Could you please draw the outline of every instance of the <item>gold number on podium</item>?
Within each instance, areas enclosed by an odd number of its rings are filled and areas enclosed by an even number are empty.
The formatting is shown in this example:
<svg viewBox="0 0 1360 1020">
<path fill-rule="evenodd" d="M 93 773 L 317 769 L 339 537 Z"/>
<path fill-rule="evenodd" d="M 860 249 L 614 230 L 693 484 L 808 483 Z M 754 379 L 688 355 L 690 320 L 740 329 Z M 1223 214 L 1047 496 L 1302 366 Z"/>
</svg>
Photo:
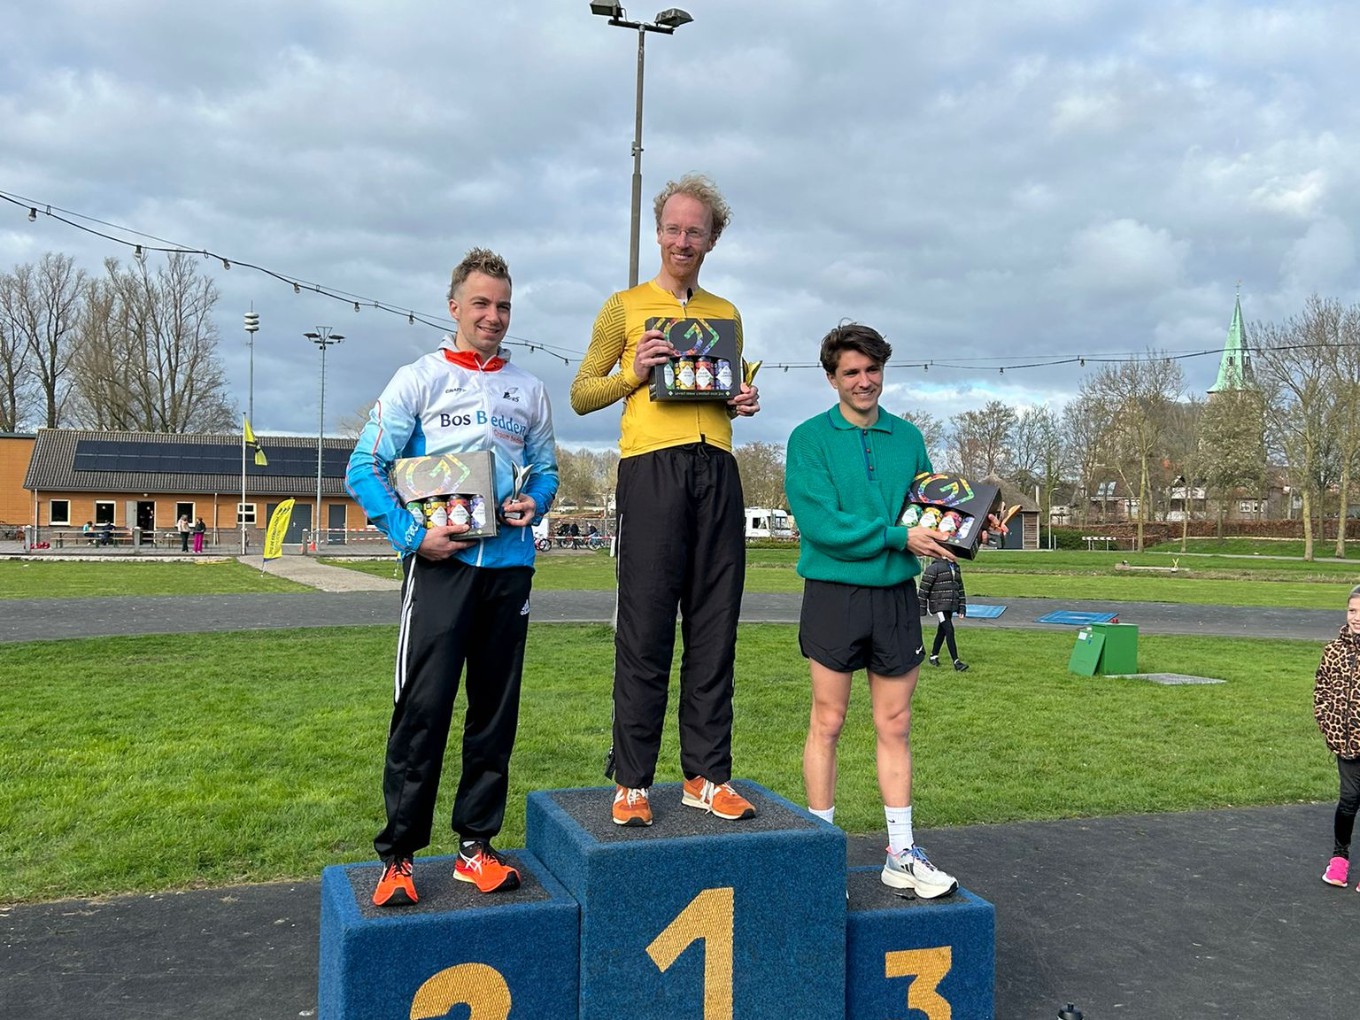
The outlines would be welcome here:
<svg viewBox="0 0 1360 1020">
<path fill-rule="evenodd" d="M 481 963 L 465 963 L 438 972 L 423 983 L 413 999 L 409 1015 L 411 1020 L 427 1020 L 431 1018 L 444 1017 L 453 1006 L 463 1004 L 471 1006 L 470 1020 L 507 1020 L 511 1006 L 511 994 L 505 979 L 495 968 Z"/>
<path fill-rule="evenodd" d="M 938 993 L 938 986 L 952 967 L 952 946 L 898 951 L 885 953 L 885 976 L 889 978 L 912 977 L 907 996 L 907 1008 L 923 1012 L 929 1020 L 951 1020 L 952 1010 L 949 1002 Z"/>
<path fill-rule="evenodd" d="M 663 974 L 689 945 L 701 939 L 704 943 L 704 1001 L 703 1020 L 730 1020 L 733 1016 L 733 971 L 734 891 L 732 886 L 702 890 L 647 947 L 647 953 Z"/>
</svg>

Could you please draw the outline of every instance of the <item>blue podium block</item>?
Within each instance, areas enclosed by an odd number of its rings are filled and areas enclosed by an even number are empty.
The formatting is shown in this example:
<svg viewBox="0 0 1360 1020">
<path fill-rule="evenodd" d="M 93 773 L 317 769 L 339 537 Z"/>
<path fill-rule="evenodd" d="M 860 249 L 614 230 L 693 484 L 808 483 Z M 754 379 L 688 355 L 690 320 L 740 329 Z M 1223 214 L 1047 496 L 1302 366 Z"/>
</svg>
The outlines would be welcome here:
<svg viewBox="0 0 1360 1020">
<path fill-rule="evenodd" d="M 846 1020 L 947 1020 L 992 1020 L 994 1015 L 995 913 L 992 905 L 964 889 L 935 900 L 906 899 L 879 881 L 880 867 L 850 869 L 847 887 L 849 894 L 846 945 Z"/>
<path fill-rule="evenodd" d="M 416 858 L 414 875 L 421 901 L 411 906 L 377 908 L 370 898 L 382 868 L 377 863 L 327 867 L 322 874 L 318 1012 L 320 1020 L 357 1020 L 471 1017 L 481 1020 L 556 1020 L 575 1016 L 578 996 L 579 905 L 530 852 L 513 850 L 506 855 L 522 872 L 520 889 L 486 895 L 453 877 L 454 857 Z"/>
<path fill-rule="evenodd" d="M 681 805 L 681 784 L 658 784 L 650 792 L 655 824 L 645 828 L 613 825 L 610 809 L 614 788 L 532 792 L 527 799 L 527 846 L 581 904 L 579 1019 L 600 1020 L 645 1016 L 650 1020 L 693 1020 L 698 1017 L 740 1017 L 744 1020 L 826 1020 L 844 1015 L 846 850 L 843 833 L 755 783 L 739 782 L 735 785 L 757 808 L 757 817 L 732 823 Z"/>
</svg>

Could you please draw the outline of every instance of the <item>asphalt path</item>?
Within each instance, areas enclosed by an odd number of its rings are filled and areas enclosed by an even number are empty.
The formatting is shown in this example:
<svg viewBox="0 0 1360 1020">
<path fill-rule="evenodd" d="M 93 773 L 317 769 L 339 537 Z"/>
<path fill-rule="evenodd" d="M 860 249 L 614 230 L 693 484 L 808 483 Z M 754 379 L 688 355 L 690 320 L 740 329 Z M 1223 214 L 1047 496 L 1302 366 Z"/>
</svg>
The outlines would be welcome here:
<svg viewBox="0 0 1360 1020">
<path fill-rule="evenodd" d="M 381 591 L 320 591 L 235 595 L 110 597 L 70 599 L 0 600 L 0 643 L 83 637 L 395 624 L 399 607 L 396 587 Z M 1317 640 L 1324 641 L 1334 637 L 1342 620 L 1342 611 L 1262 607 L 1205 606 L 1148 602 L 1088 601 L 1014 598 L 978 600 L 1007 607 L 1001 616 L 993 619 L 963 619 L 959 626 L 989 629 L 1054 628 L 1037 620 L 1056 609 L 1116 614 L 1120 622 L 1137 624 L 1142 635 L 1171 634 Z M 535 591 L 531 604 L 533 621 L 540 623 L 608 623 L 613 617 L 614 593 L 597 591 Z M 797 623 L 801 594 L 746 594 L 740 619 L 747 623 Z"/>
</svg>

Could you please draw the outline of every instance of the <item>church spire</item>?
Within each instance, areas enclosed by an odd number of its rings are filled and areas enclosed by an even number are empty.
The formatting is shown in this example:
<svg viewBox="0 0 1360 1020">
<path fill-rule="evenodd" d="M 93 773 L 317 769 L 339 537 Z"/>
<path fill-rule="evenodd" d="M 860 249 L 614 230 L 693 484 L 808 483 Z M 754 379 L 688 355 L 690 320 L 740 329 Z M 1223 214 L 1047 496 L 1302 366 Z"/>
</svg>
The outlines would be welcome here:
<svg viewBox="0 0 1360 1020">
<path fill-rule="evenodd" d="M 1227 391 L 1236 391 L 1245 389 L 1251 380 L 1250 359 L 1246 344 L 1245 334 L 1242 319 L 1239 284 L 1235 306 L 1225 345 L 1223 349 L 1217 379 L 1213 386 L 1207 391 L 1211 394 Z"/>
</svg>

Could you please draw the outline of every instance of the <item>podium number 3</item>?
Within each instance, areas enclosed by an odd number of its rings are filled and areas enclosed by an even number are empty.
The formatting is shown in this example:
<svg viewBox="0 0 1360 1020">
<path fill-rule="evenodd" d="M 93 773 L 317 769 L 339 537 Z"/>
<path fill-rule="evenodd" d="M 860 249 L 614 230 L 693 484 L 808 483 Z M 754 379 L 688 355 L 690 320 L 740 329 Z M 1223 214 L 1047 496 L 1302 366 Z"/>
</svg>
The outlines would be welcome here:
<svg viewBox="0 0 1360 1020">
<path fill-rule="evenodd" d="M 949 1002 L 938 993 L 938 986 L 952 967 L 952 947 L 943 947 L 890 952 L 885 954 L 885 976 L 889 978 L 912 977 L 907 996 L 907 1008 L 924 1013 L 928 1020 L 951 1020 L 952 1010 Z"/>
<path fill-rule="evenodd" d="M 507 1020 L 511 1006 L 511 994 L 505 979 L 496 969 L 482 963 L 466 963 L 439 971 L 423 983 L 413 999 L 409 1015 L 411 1020 L 425 1020 L 445 1016 L 454 1005 L 467 1005 L 471 1007 L 470 1020 Z"/>
<path fill-rule="evenodd" d="M 647 947 L 647 953 L 661 972 L 665 972 L 693 941 L 704 941 L 704 999 L 703 1020 L 730 1020 L 733 1016 L 733 963 L 734 889 L 729 887 L 702 890 Z"/>
</svg>

